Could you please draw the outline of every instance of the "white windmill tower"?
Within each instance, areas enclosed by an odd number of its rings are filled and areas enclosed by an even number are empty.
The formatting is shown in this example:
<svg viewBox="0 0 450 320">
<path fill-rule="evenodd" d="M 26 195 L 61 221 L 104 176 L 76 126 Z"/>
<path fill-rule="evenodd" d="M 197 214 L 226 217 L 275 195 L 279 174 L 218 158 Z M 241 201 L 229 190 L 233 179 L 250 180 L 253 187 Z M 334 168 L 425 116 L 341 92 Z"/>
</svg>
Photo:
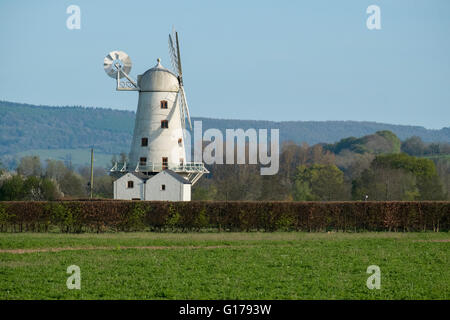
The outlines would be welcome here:
<svg viewBox="0 0 450 320">
<path fill-rule="evenodd" d="M 157 58 L 157 65 L 137 77 L 136 82 L 129 75 L 132 64 L 128 55 L 120 51 L 113 51 L 104 58 L 104 68 L 106 73 L 117 80 L 116 91 L 139 91 L 139 97 L 132 143 L 128 163 L 116 163 L 110 172 L 116 177 L 128 174 L 132 174 L 142 180 L 142 185 L 144 185 L 160 172 L 166 171 L 173 176 L 175 172 L 180 178 L 193 184 L 207 171 L 202 162 L 186 162 L 185 142 L 186 118 L 190 129 L 192 129 L 187 101 L 183 83 L 178 34 L 174 30 L 173 35 L 169 35 L 169 49 L 174 73 L 161 65 L 161 60 Z M 140 199 L 149 199 L 145 192 L 141 192 Z M 123 198 L 119 194 L 116 198 Z M 126 78 L 125 82 L 120 80 Z"/>
</svg>

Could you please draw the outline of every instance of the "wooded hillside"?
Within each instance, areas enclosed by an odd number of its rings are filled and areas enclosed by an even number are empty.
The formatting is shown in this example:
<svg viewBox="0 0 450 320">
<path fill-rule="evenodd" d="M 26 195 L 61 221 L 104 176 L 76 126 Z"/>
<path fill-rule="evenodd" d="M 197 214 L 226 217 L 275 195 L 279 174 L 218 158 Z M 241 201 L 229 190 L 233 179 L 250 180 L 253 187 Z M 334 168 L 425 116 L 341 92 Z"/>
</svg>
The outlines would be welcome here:
<svg viewBox="0 0 450 320">
<path fill-rule="evenodd" d="M 126 111 L 98 108 L 89 108 L 78 106 L 62 106 L 58 107 L 40 106 L 0 101 L 0 155 L 13 154 L 27 150 L 42 149 L 78 149 L 94 147 L 97 151 L 110 154 L 124 152 L 128 153 L 133 131 L 135 113 L 131 111 Z M 385 124 L 372 122 L 340 121 L 286 121 L 282 122 L 243 120 L 232 120 L 201 118 L 194 117 L 192 121 L 201 120 L 203 124 L 203 130 L 210 128 L 216 128 L 223 131 L 227 128 L 237 129 L 260 128 L 280 128 L 280 141 L 292 141 L 298 144 L 305 142 L 311 145 L 318 143 L 333 143 L 343 138 L 350 137 L 360 137 L 384 130 L 392 131 L 402 140 L 416 135 L 426 142 L 450 142 L 450 127 L 439 130 L 429 130 L 422 127 Z"/>
</svg>

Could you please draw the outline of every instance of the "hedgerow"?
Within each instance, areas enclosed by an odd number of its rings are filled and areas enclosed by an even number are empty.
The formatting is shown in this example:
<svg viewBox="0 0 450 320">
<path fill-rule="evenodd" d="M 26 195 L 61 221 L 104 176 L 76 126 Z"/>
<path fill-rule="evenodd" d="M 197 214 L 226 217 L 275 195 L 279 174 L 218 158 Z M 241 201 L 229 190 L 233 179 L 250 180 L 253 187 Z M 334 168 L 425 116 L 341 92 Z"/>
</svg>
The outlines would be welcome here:
<svg viewBox="0 0 450 320">
<path fill-rule="evenodd" d="M 55 231 L 71 233 L 88 232 L 123 231 L 194 231 L 207 230 L 230 231 L 340 231 L 448 231 L 450 223 L 450 201 L 381 202 L 215 202 L 203 201 L 181 202 L 145 201 L 128 201 L 109 200 L 105 201 L 61 201 L 41 202 L 0 202 L 0 232 L 42 232 Z"/>
</svg>

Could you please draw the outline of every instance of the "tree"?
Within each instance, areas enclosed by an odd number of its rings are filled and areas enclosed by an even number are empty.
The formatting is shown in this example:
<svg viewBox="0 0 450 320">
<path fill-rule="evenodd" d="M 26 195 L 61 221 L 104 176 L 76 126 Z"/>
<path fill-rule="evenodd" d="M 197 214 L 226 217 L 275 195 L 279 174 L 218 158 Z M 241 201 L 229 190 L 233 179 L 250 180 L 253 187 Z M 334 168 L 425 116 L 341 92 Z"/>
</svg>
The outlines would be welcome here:
<svg viewBox="0 0 450 320">
<path fill-rule="evenodd" d="M 259 182 L 261 186 L 259 190 L 259 196 L 254 200 L 277 201 L 287 201 L 292 200 L 291 190 L 292 188 L 289 178 L 280 174 L 275 175 L 269 175 L 261 176 L 261 181 Z"/>
<path fill-rule="evenodd" d="M 28 177 L 29 176 L 34 176 L 38 177 L 42 175 L 43 172 L 41 162 L 38 156 L 26 156 L 22 158 L 21 158 L 19 164 L 17 168 L 17 173 L 24 176 Z"/>
<path fill-rule="evenodd" d="M 371 191 L 376 193 L 376 199 L 372 196 L 371 199 L 377 200 L 410 200 L 413 195 L 416 200 L 440 200 L 444 198 L 443 190 L 437 174 L 436 168 L 432 160 L 423 158 L 419 158 L 402 153 L 402 154 L 379 155 L 373 160 L 369 169 L 364 172 L 361 178 L 354 181 L 353 188 L 353 195 L 355 199 L 359 199 L 363 193 Z M 376 184 L 379 188 L 379 183 L 384 184 L 386 189 L 381 189 L 385 192 L 384 196 L 380 195 L 378 189 L 374 189 Z M 403 192 L 391 187 L 396 184 Z"/>
<path fill-rule="evenodd" d="M 295 179 L 294 200 L 318 200 L 322 201 L 339 200 L 345 198 L 345 193 L 346 187 L 344 181 L 344 173 L 334 165 L 324 165 L 316 164 L 309 167 L 303 166 L 299 166 L 297 170 L 297 174 Z"/>
<path fill-rule="evenodd" d="M 430 145 L 429 143 L 428 150 L 430 151 L 428 151 L 430 155 L 439 155 L 441 152 L 441 148 L 440 144 L 436 143 L 431 143 Z"/>
<path fill-rule="evenodd" d="M 426 147 L 426 146 L 420 137 L 416 136 L 414 136 L 407 139 L 402 143 L 401 147 L 401 151 L 414 156 L 420 156 L 424 155 Z"/>
<path fill-rule="evenodd" d="M 54 200 L 58 199 L 61 196 L 54 182 L 48 179 L 32 176 L 25 178 L 19 175 L 15 175 L 5 180 L 0 188 L 0 200 L 12 201 L 19 200 L 29 200 L 33 201 Z"/>
<path fill-rule="evenodd" d="M 378 131 L 374 134 L 365 136 L 360 138 L 351 137 L 342 139 L 338 142 L 334 144 L 324 145 L 325 149 L 329 150 L 337 154 L 341 153 L 344 150 L 348 150 L 353 152 L 362 154 L 367 152 L 376 154 L 380 154 L 399 153 L 400 151 L 401 142 L 395 134 L 387 130 L 382 131 Z"/>
<path fill-rule="evenodd" d="M 41 183 L 41 179 L 35 176 L 29 176 L 24 180 L 22 193 L 24 198 L 20 200 L 28 200 L 35 201 L 44 200 L 43 197 L 42 192 L 40 184 Z"/>
<path fill-rule="evenodd" d="M 195 186 L 192 191 L 192 200 L 200 200 L 202 201 L 214 199 L 216 196 L 217 191 L 215 187 L 213 186 L 209 187 Z"/>
<path fill-rule="evenodd" d="M 103 168 L 99 167 L 94 167 L 93 174 L 94 179 L 93 188 L 93 193 L 95 197 L 106 198 L 113 198 L 113 178 L 108 175 L 108 171 Z M 90 191 L 90 186 L 91 170 L 90 166 L 84 166 L 80 168 L 79 167 L 78 171 L 83 181 L 83 183 L 86 188 L 86 192 L 89 193 Z"/>
<path fill-rule="evenodd" d="M 91 173 L 91 167 L 89 166 L 83 166 L 78 169 L 78 172 L 84 180 L 89 181 L 90 181 Z M 103 168 L 99 167 L 94 167 L 93 170 L 94 179 L 96 179 L 100 177 L 108 175 L 108 171 Z"/>
<path fill-rule="evenodd" d="M 112 177 L 107 175 L 102 175 L 104 176 L 99 176 L 95 178 L 94 187 L 93 192 L 96 197 L 107 198 L 113 198 L 113 179 Z"/>
<path fill-rule="evenodd" d="M 41 182 L 40 187 L 43 200 L 55 200 L 61 198 L 61 194 L 59 191 L 57 186 L 54 181 L 53 181 L 49 179 L 45 178 L 41 180 Z"/>
<path fill-rule="evenodd" d="M 389 145 L 386 149 L 380 151 L 382 152 L 374 152 L 377 153 L 395 153 L 397 154 L 401 152 L 401 142 L 399 138 L 392 132 L 388 130 L 384 130 L 382 131 L 378 131 L 374 134 L 382 137 L 387 141 Z"/>
<path fill-rule="evenodd" d="M 369 168 L 371 163 L 375 157 L 375 155 L 368 153 L 364 153 L 362 154 L 350 151 L 351 150 L 343 150 L 340 154 L 336 156 L 336 166 L 343 171 L 346 178 L 350 180 L 356 179 L 356 178 L 360 177 L 363 171 Z"/>
<path fill-rule="evenodd" d="M 432 160 L 424 158 L 419 158 L 405 154 L 400 154 L 396 155 L 386 155 L 375 158 L 374 163 L 375 166 L 398 168 L 402 168 L 410 172 L 416 176 L 417 184 L 420 194 L 419 200 L 440 200 L 444 197 L 441 183 L 439 181 L 437 174 L 436 168 Z"/>
<path fill-rule="evenodd" d="M 77 197 L 81 197 L 86 196 L 86 192 L 84 186 L 81 176 L 71 171 L 67 171 L 63 177 L 60 183 L 60 188 L 65 197 L 68 196 Z"/>
<path fill-rule="evenodd" d="M 354 200 L 364 200 L 367 194 L 369 200 L 382 201 L 387 201 L 398 200 L 396 201 L 416 200 L 420 195 L 416 183 L 416 178 L 412 173 L 403 169 L 395 168 L 397 169 L 376 167 L 364 171 L 361 176 L 361 177 L 353 181 L 352 195 Z"/>
<path fill-rule="evenodd" d="M 23 197 L 23 187 L 24 183 L 23 178 L 19 175 L 15 175 L 10 178 L 4 181 L 3 182 L 2 186 L 0 188 L 0 200 L 8 201 L 21 200 Z"/>
<path fill-rule="evenodd" d="M 46 178 L 55 180 L 56 182 L 60 183 L 63 178 L 69 169 L 65 166 L 64 162 L 57 160 L 46 160 L 47 166 L 46 165 L 45 176 Z"/>
<path fill-rule="evenodd" d="M 447 159 L 443 158 L 441 159 L 436 159 L 435 162 L 437 172 L 443 187 L 443 191 L 445 196 L 445 199 L 450 200 L 450 159 Z"/>
<path fill-rule="evenodd" d="M 294 186 L 293 196 L 294 200 L 299 201 L 310 201 L 315 199 L 315 198 L 310 187 L 310 183 L 306 181 L 304 181 L 300 179 L 296 179 Z"/>
</svg>

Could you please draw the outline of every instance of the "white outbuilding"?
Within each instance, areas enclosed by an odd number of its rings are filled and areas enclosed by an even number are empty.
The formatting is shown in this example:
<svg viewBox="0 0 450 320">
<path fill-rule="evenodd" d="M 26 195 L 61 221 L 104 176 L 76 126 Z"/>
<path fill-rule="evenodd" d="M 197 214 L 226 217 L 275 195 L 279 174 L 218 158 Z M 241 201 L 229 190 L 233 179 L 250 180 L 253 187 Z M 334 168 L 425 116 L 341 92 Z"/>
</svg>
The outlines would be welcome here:
<svg viewBox="0 0 450 320">
<path fill-rule="evenodd" d="M 118 179 L 114 181 L 113 185 L 114 195 L 114 199 L 131 200 L 140 200 L 144 199 L 145 188 L 145 184 L 146 178 L 142 175 L 137 173 L 129 172 L 122 176 Z"/>
<path fill-rule="evenodd" d="M 129 172 L 114 181 L 114 199 L 131 200 L 165 201 L 191 201 L 191 183 L 180 175 L 168 169 L 151 176 L 136 172 Z"/>
</svg>

